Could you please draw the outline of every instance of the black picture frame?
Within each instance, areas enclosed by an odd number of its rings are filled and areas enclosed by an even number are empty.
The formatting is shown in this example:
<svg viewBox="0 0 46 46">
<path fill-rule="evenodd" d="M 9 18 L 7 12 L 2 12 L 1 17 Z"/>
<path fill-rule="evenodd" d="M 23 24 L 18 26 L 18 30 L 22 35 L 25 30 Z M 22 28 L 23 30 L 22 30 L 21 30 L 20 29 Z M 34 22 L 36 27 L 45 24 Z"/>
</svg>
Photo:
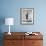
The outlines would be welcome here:
<svg viewBox="0 0 46 46">
<path fill-rule="evenodd" d="M 20 23 L 23 24 L 34 24 L 34 8 L 20 8 Z"/>
</svg>

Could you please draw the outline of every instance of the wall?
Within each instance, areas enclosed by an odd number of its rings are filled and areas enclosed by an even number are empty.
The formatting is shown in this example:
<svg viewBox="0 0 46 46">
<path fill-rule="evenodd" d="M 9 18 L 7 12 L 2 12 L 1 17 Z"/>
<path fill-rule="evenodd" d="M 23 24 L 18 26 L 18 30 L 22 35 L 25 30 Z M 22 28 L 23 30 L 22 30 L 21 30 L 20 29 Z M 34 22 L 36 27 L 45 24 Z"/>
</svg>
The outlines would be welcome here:
<svg viewBox="0 0 46 46">
<path fill-rule="evenodd" d="M 43 0 L 27 0 L 27 1 L 26 0 L 24 1 L 24 0 L 20 0 L 19 2 L 18 0 L 1 0 L 1 15 L 0 16 L 4 16 L 4 17 L 13 17 L 15 19 L 15 23 L 14 26 L 11 28 L 12 31 L 43 31 L 44 30 L 45 31 L 46 30 L 45 25 L 46 24 L 46 21 L 45 20 L 46 20 L 45 16 L 46 17 L 46 14 L 45 11 L 46 11 L 45 7 L 46 8 L 45 5 L 46 5 L 46 1 L 45 0 L 43 1 Z M 34 25 L 22 25 L 20 24 L 20 8 L 34 8 Z M 7 29 L 8 27 L 5 25 L 2 26 L 2 32 L 5 32 Z M 14 27 L 14 29 L 13 28 Z M 7 28 L 6 27 L 7 27 Z M 19 30 L 18 29 L 19 29 Z M 45 30 L 44 29 L 45 29 Z"/>
<path fill-rule="evenodd" d="M 0 0 L 0 5 L 1 3 L 0 7 L 1 5 L 0 10 L 0 17 L 4 18 L 9 17 L 13 17 L 15 20 L 14 26 L 11 27 L 11 32 L 25 32 L 29 31 L 29 32 L 33 31 L 32 32 L 38 31 L 42 32 L 44 36 L 44 40 L 45 40 L 46 40 L 45 37 L 46 39 L 46 0 Z M 34 8 L 34 24 L 32 25 L 24 25 L 20 24 L 20 8 Z M 3 23 L 0 27 L 0 32 L 8 32 L 8 26 L 7 26 L 4 24 Z M 45 41 L 44 41 L 44 46 L 46 43 Z"/>
<path fill-rule="evenodd" d="M 46 5 L 46 1 L 45 0 L 43 1 L 43 0 L 27 0 L 27 1 L 26 0 L 19 0 L 19 1 L 18 0 L 1 0 L 1 15 L 0 16 L 3 16 L 3 17 L 13 17 L 15 20 L 14 26 L 13 25 L 11 29 L 12 31 L 41 31 L 42 32 L 43 30 L 46 31 L 46 28 L 45 28 L 46 27 L 45 25 L 46 25 L 46 21 L 45 20 L 46 20 L 46 12 L 45 11 L 46 11 L 46 7 L 45 6 Z M 20 8 L 34 8 L 34 24 L 33 25 L 22 25 L 20 24 Z M 3 25 L 1 30 L 2 30 L 2 32 L 4 32 L 7 31 L 8 27 L 5 25 Z M 15 28 L 13 29 L 13 28 Z M 7 27 L 7 28 L 6 28 Z M 19 30 L 18 29 L 19 29 Z M 45 29 L 45 30 L 44 29 Z"/>
</svg>

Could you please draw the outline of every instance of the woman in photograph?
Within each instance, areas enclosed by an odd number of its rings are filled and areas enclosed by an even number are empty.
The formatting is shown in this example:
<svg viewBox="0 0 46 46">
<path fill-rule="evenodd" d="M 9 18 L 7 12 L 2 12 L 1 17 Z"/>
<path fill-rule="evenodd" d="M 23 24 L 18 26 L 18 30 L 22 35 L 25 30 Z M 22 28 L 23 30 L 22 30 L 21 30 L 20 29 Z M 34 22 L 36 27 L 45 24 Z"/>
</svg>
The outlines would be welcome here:
<svg viewBox="0 0 46 46">
<path fill-rule="evenodd" d="M 28 11 L 25 16 L 26 16 L 26 20 L 28 20 Z"/>
</svg>

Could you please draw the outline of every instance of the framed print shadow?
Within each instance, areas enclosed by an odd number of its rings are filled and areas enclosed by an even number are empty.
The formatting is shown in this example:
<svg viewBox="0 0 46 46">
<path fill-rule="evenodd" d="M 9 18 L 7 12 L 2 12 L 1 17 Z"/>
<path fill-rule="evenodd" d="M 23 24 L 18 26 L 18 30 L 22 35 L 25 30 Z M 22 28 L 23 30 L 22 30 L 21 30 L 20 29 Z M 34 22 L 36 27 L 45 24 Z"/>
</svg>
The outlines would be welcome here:
<svg viewBox="0 0 46 46">
<path fill-rule="evenodd" d="M 34 8 L 20 8 L 20 23 L 23 24 L 34 24 Z"/>
</svg>

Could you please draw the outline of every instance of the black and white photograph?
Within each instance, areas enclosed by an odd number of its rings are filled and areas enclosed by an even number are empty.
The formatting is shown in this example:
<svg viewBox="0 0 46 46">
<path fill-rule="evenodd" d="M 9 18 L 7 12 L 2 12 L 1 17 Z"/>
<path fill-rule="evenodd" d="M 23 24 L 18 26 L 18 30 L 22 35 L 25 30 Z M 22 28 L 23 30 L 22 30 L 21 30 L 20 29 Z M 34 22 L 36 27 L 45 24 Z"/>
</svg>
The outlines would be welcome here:
<svg viewBox="0 0 46 46">
<path fill-rule="evenodd" d="M 21 24 L 34 24 L 34 8 L 20 8 L 20 18 L 21 20 L 20 19 Z"/>
</svg>

